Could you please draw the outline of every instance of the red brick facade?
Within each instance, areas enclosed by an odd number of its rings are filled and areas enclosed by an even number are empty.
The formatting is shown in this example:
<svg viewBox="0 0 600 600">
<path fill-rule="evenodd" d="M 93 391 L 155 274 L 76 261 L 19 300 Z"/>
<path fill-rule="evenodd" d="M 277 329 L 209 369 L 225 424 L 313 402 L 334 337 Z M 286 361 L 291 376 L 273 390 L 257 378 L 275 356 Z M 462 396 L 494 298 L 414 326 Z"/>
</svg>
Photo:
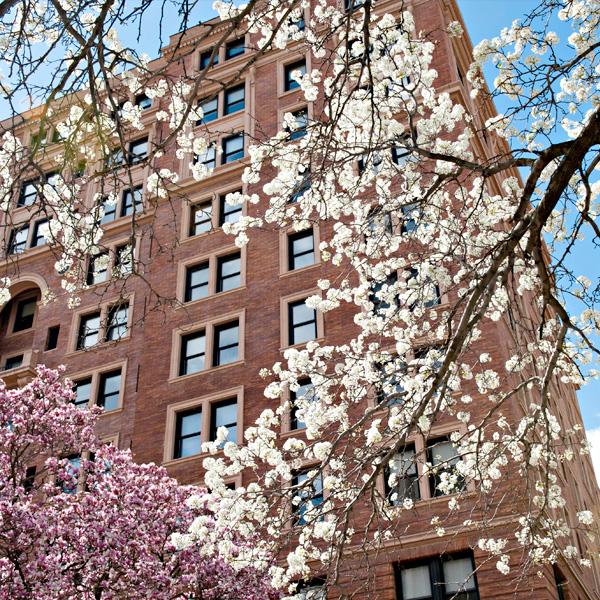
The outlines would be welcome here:
<svg viewBox="0 0 600 600">
<path fill-rule="evenodd" d="M 201 183 L 194 182 L 185 161 L 176 159 L 173 151 L 158 159 L 159 166 L 178 172 L 181 178 L 179 192 L 168 202 L 155 201 L 145 192 L 145 213 L 136 218 L 136 258 L 146 281 L 133 278 L 95 286 L 81 294 L 82 304 L 71 312 L 62 301 L 38 304 L 33 328 L 11 334 L 15 300 L 2 309 L 0 358 L 4 367 L 8 358 L 23 354 L 23 365 L 4 373 L 13 386 L 31 374 L 30 366 L 41 363 L 53 367 L 65 363 L 68 376 L 77 381 L 93 374 L 92 385 L 97 396 L 102 374 L 122 367 L 122 386 L 118 407 L 100 417 L 99 434 L 132 451 L 137 461 L 163 464 L 183 483 L 201 483 L 203 455 L 173 459 L 174 412 L 201 403 L 205 412 L 217 401 L 238 398 L 238 436 L 267 407 L 279 404 L 263 397 L 264 382 L 257 372 L 282 358 L 287 300 L 310 296 L 319 278 L 335 275 L 334 266 L 318 263 L 290 273 L 285 266 L 285 236 L 279 231 L 257 230 L 241 254 L 242 286 L 219 294 L 213 290 L 207 297 L 181 306 L 156 300 L 181 298 L 185 266 L 208 260 L 213 278 L 218 257 L 236 251 L 232 238 L 221 231 L 215 214 L 211 232 L 189 237 L 190 204 L 212 200 L 213 212 L 219 211 L 219 195 L 241 188 L 242 160 L 216 168 L 213 175 Z M 399 594 L 393 564 L 467 549 L 475 545 L 482 531 L 460 525 L 467 518 L 475 519 L 466 498 L 458 515 L 446 524 L 447 535 L 438 538 L 431 533 L 430 518 L 447 514 L 447 497 L 419 501 L 406 524 L 409 530 L 368 566 L 360 553 L 348 565 L 348 582 L 341 586 L 343 593 L 360 590 L 356 597 L 391 600 Z M 252 136 L 271 135 L 277 131 L 284 112 L 306 105 L 299 91 L 284 92 L 282 80 L 285 65 L 304 55 L 300 47 L 271 52 L 257 61 L 245 77 L 246 111 L 226 116 L 212 124 L 225 135 L 243 129 Z M 492 113 L 488 104 L 474 105 L 464 85 L 470 50 L 466 40 L 454 41 L 439 32 L 459 16 L 454 0 L 415 0 L 409 3 L 419 30 L 435 32 L 438 43 L 435 59 L 439 87 L 451 93 L 483 121 Z M 210 367 L 192 375 L 178 376 L 180 335 L 203 328 L 208 333 L 235 319 L 241 328 L 239 360 L 226 365 Z M 557 599 L 558 593 L 551 568 L 543 568 L 539 577 L 534 568 L 525 579 L 517 580 L 519 551 L 512 554 L 514 576 L 502 577 L 485 553 L 474 550 L 480 599 L 507 598 Z M 130 334 L 116 343 L 105 343 L 86 351 L 75 350 L 79 317 L 97 309 L 100 302 L 106 311 L 120 295 L 129 298 Z M 53 267 L 55 258 L 47 245 L 25 251 L 16 264 L 9 257 L 1 268 L 13 279 L 13 295 L 26 291 L 60 290 L 60 279 Z M 564 473 L 573 501 L 598 511 L 598 490 L 590 461 L 585 457 L 570 465 L 570 473 Z M 512 493 L 515 501 L 490 523 L 488 537 L 514 537 L 515 514 L 526 499 L 521 497 L 518 476 L 506 476 L 497 494 Z M 561 566 L 567 581 L 566 598 L 600 598 L 598 564 L 591 569 Z M 490 352 L 492 364 L 503 364 L 511 355 L 511 331 L 502 320 L 496 325 L 486 322 L 478 352 Z M 318 335 L 334 343 L 346 340 L 353 327 L 351 309 L 345 308 L 325 315 Z M 565 424 L 581 423 L 574 389 L 558 383 L 563 402 L 559 412 Z M 106 225 L 104 243 L 114 247 L 131 236 L 131 220 L 125 216 Z M 143 114 L 151 140 L 166 135 L 166 128 L 155 119 L 157 103 Z M 227 81 L 243 59 L 222 60 L 213 73 Z M 46 350 L 49 326 L 61 326 L 56 349 Z M 14 210 L 14 222 L 32 220 L 33 207 Z M 194 69 L 200 48 L 186 56 L 186 70 Z M 397 10 L 399 2 L 381 2 L 381 10 Z M 184 45 L 193 43 L 198 27 L 187 32 Z M 320 224 L 319 237 L 326 240 L 328 224 Z M 482 141 L 478 152 L 489 153 L 495 150 Z M 139 166 L 133 177 L 142 184 L 145 177 Z M 519 417 L 519 406 L 515 403 L 512 416 Z M 587 541 L 579 539 L 580 548 L 585 551 Z M 84 192 L 91 201 L 93 189 Z"/>
</svg>

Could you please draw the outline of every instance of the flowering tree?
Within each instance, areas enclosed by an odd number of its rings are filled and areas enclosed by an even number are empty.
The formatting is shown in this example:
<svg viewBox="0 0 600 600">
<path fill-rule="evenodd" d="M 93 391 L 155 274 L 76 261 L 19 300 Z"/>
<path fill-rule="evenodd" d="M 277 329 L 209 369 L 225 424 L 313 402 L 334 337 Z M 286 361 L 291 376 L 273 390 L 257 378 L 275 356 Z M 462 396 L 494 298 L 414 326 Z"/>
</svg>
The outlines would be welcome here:
<svg viewBox="0 0 600 600">
<path fill-rule="evenodd" d="M 188 76 L 165 61 L 157 69 L 118 41 L 118 26 L 144 13 L 125 13 L 124 4 L 97 2 L 83 12 L 79 3 L 52 2 L 42 14 L 35 5 L 0 4 L 6 18 L 21 24 L 2 33 L 5 49 L 34 48 L 42 24 L 53 50 L 67 45 L 70 59 L 59 67 L 39 119 L 39 134 L 52 122 L 65 146 L 63 175 L 42 186 L 40 209 L 51 217 L 47 231 L 72 305 L 83 283 L 81 259 L 101 247 L 100 219 L 108 207 L 100 193 L 89 207 L 76 202 L 81 180 L 76 176 L 75 161 L 105 159 L 106 169 L 84 174 L 110 189 L 110 160 L 126 157 L 128 134 L 141 128 L 141 106 L 117 101 L 122 89 L 159 101 L 163 135 L 151 150 L 130 160 L 150 166 L 147 187 L 160 203 L 177 194 L 178 173 L 158 165 L 167 150 L 188 164 L 199 182 L 211 173 L 202 158 L 211 153 L 210 126 L 192 127 L 204 115 L 196 103 L 202 81 L 210 77 L 218 46 L 234 33 L 250 32 L 254 51 L 236 72 L 237 78 L 263 53 L 298 42 L 307 47 L 315 69 L 292 74 L 314 109 L 311 121 L 287 114 L 281 132 L 254 140 L 243 178 L 249 193 L 228 195 L 230 204 L 247 204 L 247 216 L 226 227 L 240 246 L 252 241 L 253 228 L 305 228 L 315 222 L 327 223 L 330 233 L 319 248 L 326 272 L 308 306 L 323 313 L 352 309 L 354 328 L 341 344 L 309 342 L 305 348 L 287 350 L 281 363 L 265 365 L 266 397 L 276 399 L 296 391 L 296 415 L 306 432 L 279 442 L 281 418 L 292 408 L 288 399 L 276 410 L 267 410 L 246 433 L 242 448 L 221 437 L 206 449 L 216 452 L 224 441 L 225 456 L 206 459 L 207 483 L 229 508 L 220 516 L 262 533 L 265 546 L 289 544 L 286 566 L 270 571 L 277 586 L 308 577 L 311 567 L 337 573 L 347 547 L 372 551 L 407 533 L 420 478 L 432 482 L 432 496 L 452 494 L 430 525 L 442 537 L 447 526 L 480 529 L 479 545 L 505 574 L 511 571 L 511 550 L 520 549 L 534 568 L 565 558 L 586 568 L 591 558 L 572 542 L 576 532 L 594 535 L 592 506 L 582 499 L 574 515 L 565 513 L 565 467 L 589 451 L 580 425 L 557 413 L 557 400 L 595 372 L 583 368 L 597 351 L 597 288 L 570 268 L 568 259 L 584 234 L 596 239 L 600 124 L 597 91 L 600 5 L 596 2 L 542 0 L 530 15 L 477 47 L 463 86 L 470 97 L 459 100 L 438 88 L 433 62 L 438 42 L 463 36 L 459 22 L 448 23 L 444 31 L 420 33 L 409 10 L 384 15 L 375 1 L 351 2 L 348 12 L 325 0 L 313 2 L 310 19 L 299 28 L 305 1 L 271 0 L 237 7 L 227 2 L 215 2 L 223 33 L 198 74 Z M 5 212 L 23 170 L 36 168 L 40 147 L 26 148 L 8 131 L 0 158 Z M 501 365 L 482 349 L 485 328 L 503 327 L 508 357 Z M 26 90 L 43 57 L 16 71 L 4 84 L 10 98 Z M 411 445 L 416 434 L 427 440 L 440 422 L 451 432 L 445 444 L 416 456 Z M 252 468 L 258 479 L 243 497 L 227 489 L 222 479 Z M 510 535 L 496 537 L 488 528 L 490 515 L 515 523 Z M 202 516 L 177 544 L 190 549 L 203 537 Z M 481 76 L 486 60 L 497 65 L 495 91 L 490 95 Z M 513 107 L 502 115 L 493 114 L 489 99 L 495 95 L 508 95 Z M 566 44 L 552 29 L 556 19 L 573 30 Z M 579 298 L 581 314 L 568 314 L 563 303 L 567 296 Z"/>
<path fill-rule="evenodd" d="M 245 539 L 233 525 L 220 529 L 215 518 L 219 504 L 202 490 L 178 485 L 161 467 L 133 463 L 130 453 L 101 443 L 93 432 L 98 411 L 81 410 L 73 404 L 74 394 L 67 383 L 61 380 L 58 372 L 40 367 L 37 378 L 23 388 L 10 390 L 0 387 L 0 597 L 4 599 L 29 598 L 179 598 L 232 599 L 240 597 L 262 599 L 280 597 L 269 585 L 266 576 L 270 561 L 251 552 L 251 539 Z M 196 520 L 196 532 L 203 541 L 181 549 L 176 546 L 178 529 L 187 529 Z"/>
</svg>

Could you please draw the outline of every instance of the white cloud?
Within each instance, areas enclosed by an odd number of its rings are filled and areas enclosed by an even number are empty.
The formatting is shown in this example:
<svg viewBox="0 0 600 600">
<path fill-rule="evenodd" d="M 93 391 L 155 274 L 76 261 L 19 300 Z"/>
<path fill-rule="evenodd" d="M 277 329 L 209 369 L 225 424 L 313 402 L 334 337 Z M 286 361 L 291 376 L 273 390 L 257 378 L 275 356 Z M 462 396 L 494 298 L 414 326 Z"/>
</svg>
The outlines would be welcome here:
<svg viewBox="0 0 600 600">
<path fill-rule="evenodd" d="M 597 480 L 600 480 L 600 427 L 592 429 L 586 430 L 587 438 L 591 445 L 591 455 L 592 461 L 596 475 Z"/>
</svg>

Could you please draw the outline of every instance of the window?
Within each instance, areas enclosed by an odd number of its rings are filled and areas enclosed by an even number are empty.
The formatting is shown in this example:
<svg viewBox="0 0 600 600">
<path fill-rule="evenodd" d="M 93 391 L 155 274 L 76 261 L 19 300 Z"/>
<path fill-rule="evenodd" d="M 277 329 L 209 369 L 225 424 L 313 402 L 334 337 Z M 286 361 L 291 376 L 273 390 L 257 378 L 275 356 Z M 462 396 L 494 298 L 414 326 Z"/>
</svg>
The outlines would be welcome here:
<svg viewBox="0 0 600 600">
<path fill-rule="evenodd" d="M 89 259 L 86 280 L 86 285 L 94 285 L 106 281 L 108 274 L 108 267 L 109 257 L 107 252 L 103 252 L 94 256 Z"/>
<path fill-rule="evenodd" d="M 407 366 L 405 362 L 400 360 L 396 357 L 390 357 L 383 359 L 375 366 L 381 373 L 380 379 L 376 386 L 377 396 L 378 403 L 390 406 L 403 403 L 405 394 L 405 390 L 402 384 L 402 377 L 406 375 L 407 371 Z"/>
<path fill-rule="evenodd" d="M 37 150 L 40 147 L 46 145 L 46 139 L 47 135 L 45 130 L 41 130 L 36 133 L 31 135 L 31 141 L 30 146 L 33 151 Z"/>
<path fill-rule="evenodd" d="M 74 381 L 74 387 L 75 397 L 74 404 L 79 408 L 85 408 L 91 405 L 96 405 L 103 408 L 105 412 L 119 409 L 121 402 L 121 390 L 124 372 L 123 367 L 116 367 L 104 372 L 96 373 L 81 378 Z"/>
<path fill-rule="evenodd" d="M 21 300 L 17 304 L 16 309 L 15 320 L 13 328 L 13 332 L 17 332 L 29 329 L 33 326 L 34 319 L 37 302 L 36 298 L 30 298 Z"/>
<path fill-rule="evenodd" d="M 37 187 L 40 182 L 36 179 L 23 182 L 21 186 L 19 196 L 17 202 L 17 207 L 28 206 L 34 204 L 37 198 Z"/>
<path fill-rule="evenodd" d="M 96 312 L 82 317 L 81 316 L 78 334 L 77 349 L 80 350 L 92 347 L 99 342 L 100 326 L 100 312 Z"/>
<path fill-rule="evenodd" d="M 380 315 L 384 313 L 392 304 L 390 297 L 390 291 L 396 284 L 398 280 L 397 272 L 394 271 L 387 276 L 386 280 L 379 282 L 373 282 L 371 286 L 371 291 L 369 299 L 373 305 L 373 312 Z M 397 305 L 397 295 L 394 295 L 393 304 Z"/>
<path fill-rule="evenodd" d="M 48 219 L 42 219 L 35 222 L 33 228 L 33 232 L 30 247 L 37 247 L 46 244 L 46 238 L 42 232 L 44 226 L 48 224 Z"/>
<path fill-rule="evenodd" d="M 122 148 L 115 148 L 106 156 L 105 161 L 105 165 L 107 169 L 117 168 L 123 164 L 124 158 Z"/>
<path fill-rule="evenodd" d="M 315 260 L 314 247 L 314 242 L 313 229 L 300 232 L 288 236 L 288 269 L 293 270 L 314 264 Z"/>
<path fill-rule="evenodd" d="M 225 90 L 225 97 L 224 114 L 226 115 L 245 109 L 245 85 L 242 84 L 235 87 Z"/>
<path fill-rule="evenodd" d="M 239 324 L 237 320 L 234 322 L 215 326 L 214 341 L 213 366 L 217 366 L 227 364 L 238 360 L 239 352 Z"/>
<path fill-rule="evenodd" d="M 90 404 L 92 388 L 92 377 L 85 377 L 87 378 L 74 382 L 75 399 L 74 404 L 79 408 L 86 408 Z"/>
<path fill-rule="evenodd" d="M 386 473 L 386 495 L 392 505 L 401 505 L 405 499 L 417 500 L 420 498 L 419 479 L 415 450 L 414 446 L 408 446 L 403 450 L 395 454 L 390 460 Z"/>
<path fill-rule="evenodd" d="M 18 254 L 22 253 L 27 249 L 27 245 L 29 234 L 29 226 L 23 226 L 23 227 L 12 229 L 10 236 L 8 251 L 9 254 Z"/>
<path fill-rule="evenodd" d="M 231 399 L 211 405 L 211 416 L 210 441 L 216 440 L 218 428 L 223 427 L 227 428 L 228 434 L 226 441 L 230 441 L 237 442 L 237 399 Z"/>
<path fill-rule="evenodd" d="M 140 185 L 130 189 L 123 191 L 120 215 L 121 217 L 126 216 L 143 211 L 143 207 L 142 196 L 143 186 Z"/>
<path fill-rule="evenodd" d="M 23 363 L 24 355 L 20 354 L 22 355 L 17 355 L 7 358 L 4 365 L 4 370 L 8 370 L 15 369 L 21 367 Z"/>
<path fill-rule="evenodd" d="M 222 146 L 223 151 L 222 154 L 222 164 L 228 164 L 244 157 L 244 133 L 240 133 L 223 139 Z"/>
<path fill-rule="evenodd" d="M 67 477 L 64 481 L 60 479 L 57 482 L 63 493 L 72 494 L 77 493 L 79 473 L 81 466 L 81 454 L 75 454 L 65 458 L 68 460 L 64 470 Z"/>
<path fill-rule="evenodd" d="M 177 459 L 199 454 L 201 450 L 202 408 L 197 408 L 183 412 L 176 413 L 176 422 L 175 441 L 173 458 Z"/>
<path fill-rule="evenodd" d="M 317 319 L 316 310 L 306 306 L 305 299 L 288 303 L 288 327 L 289 345 L 303 343 L 317 338 Z"/>
<path fill-rule="evenodd" d="M 324 582 L 319 580 L 314 580 L 310 582 L 301 583 L 297 586 L 296 595 L 295 597 L 301 600 L 327 600 L 327 593 Z"/>
<path fill-rule="evenodd" d="M 419 206 L 416 204 L 409 204 L 401 208 L 402 218 L 401 229 L 401 233 L 410 233 L 414 231 L 417 227 L 417 220 L 419 216 Z"/>
<path fill-rule="evenodd" d="M 286 129 L 289 133 L 289 139 L 293 141 L 301 138 L 305 136 L 307 131 L 308 121 L 308 108 L 302 108 L 291 113 L 295 121 L 295 126 L 291 129 Z"/>
<path fill-rule="evenodd" d="M 391 150 L 392 154 L 392 160 L 397 166 L 401 167 L 407 162 L 409 157 L 411 153 L 409 149 L 402 145 L 396 145 L 398 146 L 393 146 Z"/>
<path fill-rule="evenodd" d="M 99 390 L 96 404 L 101 407 L 106 411 L 110 411 L 119 408 L 119 404 L 121 385 L 121 369 L 105 373 L 100 376 Z"/>
<path fill-rule="evenodd" d="M 33 489 L 35 481 L 36 471 L 37 470 L 35 466 L 30 466 L 26 468 L 25 477 L 23 481 L 23 487 L 26 493 L 30 493 Z"/>
<path fill-rule="evenodd" d="M 210 169 L 214 169 L 216 165 L 216 147 L 212 146 L 208 147 L 204 153 L 200 155 L 196 155 L 194 158 L 195 163 L 203 164 L 206 168 Z"/>
<path fill-rule="evenodd" d="M 310 171 L 308 168 L 296 184 L 293 189 L 288 202 L 293 203 L 299 201 L 306 192 L 311 189 L 311 176 Z"/>
<path fill-rule="evenodd" d="M 370 212 L 367 219 L 366 228 L 366 237 L 380 239 L 384 237 L 387 239 L 393 232 L 392 220 L 389 212 L 376 209 Z"/>
<path fill-rule="evenodd" d="M 142 110 L 146 110 L 150 108 L 152 104 L 152 100 L 144 94 L 140 94 L 135 97 L 135 98 L 134 102 L 136 106 L 139 106 Z"/>
<path fill-rule="evenodd" d="M 225 223 L 234 223 L 238 222 L 242 214 L 242 204 L 230 204 L 227 200 L 227 194 L 224 194 L 219 197 L 219 205 L 220 209 L 219 214 L 219 226 L 221 226 Z"/>
<path fill-rule="evenodd" d="M 213 52 L 213 48 L 200 54 L 199 66 L 200 70 L 204 70 L 206 68 L 211 64 L 214 65 L 218 64 L 218 52 L 215 52 L 214 56 L 212 56 Z M 211 56 L 212 58 L 212 64 L 211 61 Z"/>
<path fill-rule="evenodd" d="M 298 401 L 303 402 L 309 402 L 314 401 L 317 397 L 314 385 L 309 381 L 302 381 L 299 387 L 296 391 L 290 391 L 291 414 L 290 417 L 290 429 L 294 430 L 305 429 L 306 427 L 305 423 L 299 419 L 298 412 L 299 407 L 298 405 Z"/>
<path fill-rule="evenodd" d="M 222 292 L 237 288 L 241 285 L 241 256 L 239 252 L 234 254 L 217 258 L 217 279 L 216 292 Z"/>
<path fill-rule="evenodd" d="M 558 600 L 567 600 L 567 591 L 568 581 L 556 565 L 553 566 L 554 577 L 558 596 Z"/>
<path fill-rule="evenodd" d="M 128 243 L 128 244 L 119 245 L 115 249 L 115 263 L 113 271 L 116 277 L 125 277 L 133 272 L 133 245 Z"/>
<path fill-rule="evenodd" d="M 454 445 L 448 438 L 443 438 L 433 441 L 429 441 L 427 445 L 427 458 L 432 467 L 430 478 L 430 492 L 432 497 L 437 497 L 462 491 L 464 488 L 464 480 L 460 474 L 456 471 L 456 465 L 461 460 Z"/>
<path fill-rule="evenodd" d="M 126 336 L 127 332 L 129 305 L 128 303 L 114 305 L 108 312 L 108 323 L 106 333 L 106 340 L 111 341 L 116 341 L 121 339 Z"/>
<path fill-rule="evenodd" d="M 399 600 L 479 600 L 478 590 L 474 572 L 473 558 L 469 555 L 446 556 L 436 557 L 416 563 L 398 566 Z"/>
<path fill-rule="evenodd" d="M 206 339 L 205 332 L 201 331 L 186 335 L 181 338 L 181 350 L 179 371 L 179 375 L 184 375 L 194 373 L 204 369 L 205 365 Z"/>
<path fill-rule="evenodd" d="M 45 350 L 48 351 L 52 350 L 56 348 L 58 344 L 58 339 L 60 330 L 60 326 L 56 325 L 48 328 Z"/>
<path fill-rule="evenodd" d="M 212 98 L 200 101 L 198 105 L 202 112 L 202 116 L 196 123 L 196 125 L 206 124 L 217 119 L 218 117 L 218 97 Z"/>
<path fill-rule="evenodd" d="M 424 308 L 432 308 L 441 304 L 441 294 L 439 286 L 432 281 L 430 277 L 420 278 L 419 273 L 417 269 L 411 268 L 407 280 L 407 286 L 408 290 L 412 291 L 409 301 L 411 311 L 417 306 L 421 306 Z"/>
<path fill-rule="evenodd" d="M 114 199 L 109 197 L 102 198 L 102 203 L 103 215 L 100 221 L 100 224 L 104 224 L 115 220 L 116 216 L 116 211 L 117 207 Z"/>
<path fill-rule="evenodd" d="M 130 165 L 134 165 L 139 163 L 148 157 L 148 138 L 146 137 L 138 140 L 134 141 L 129 144 L 128 157 L 128 161 Z"/>
<path fill-rule="evenodd" d="M 188 235 L 193 236 L 210 231 L 212 228 L 212 203 L 210 202 L 199 204 L 191 207 L 190 231 Z"/>
<path fill-rule="evenodd" d="M 85 174 L 86 166 L 87 164 L 85 160 L 82 160 L 78 161 L 73 170 L 72 174 L 74 178 L 81 178 Z"/>
<path fill-rule="evenodd" d="M 227 60 L 244 54 L 245 50 L 245 45 L 244 38 L 240 38 L 229 42 L 226 44 L 225 53 L 225 59 Z"/>
<path fill-rule="evenodd" d="M 301 86 L 295 79 L 306 75 L 306 63 L 305 59 L 303 59 L 285 66 L 284 69 L 284 90 L 287 91 L 297 89 Z"/>
<path fill-rule="evenodd" d="M 324 503 L 322 477 L 321 473 L 314 473 L 310 476 L 310 470 L 305 470 L 297 473 L 293 478 L 292 485 L 297 488 L 295 497 L 297 504 L 295 502 L 293 507 L 295 524 L 299 525 L 303 525 L 309 522 L 313 522 L 316 518 L 323 519 L 318 515 L 313 514 L 308 515 L 309 510 L 317 508 Z"/>
<path fill-rule="evenodd" d="M 187 302 L 193 301 L 207 296 L 209 291 L 208 285 L 209 281 L 209 262 L 204 262 L 199 264 L 192 266 L 186 268 L 186 275 L 184 301 Z"/>
<path fill-rule="evenodd" d="M 365 0 L 344 0 L 345 9 L 348 11 L 352 11 L 359 8 L 363 6 Z"/>
</svg>

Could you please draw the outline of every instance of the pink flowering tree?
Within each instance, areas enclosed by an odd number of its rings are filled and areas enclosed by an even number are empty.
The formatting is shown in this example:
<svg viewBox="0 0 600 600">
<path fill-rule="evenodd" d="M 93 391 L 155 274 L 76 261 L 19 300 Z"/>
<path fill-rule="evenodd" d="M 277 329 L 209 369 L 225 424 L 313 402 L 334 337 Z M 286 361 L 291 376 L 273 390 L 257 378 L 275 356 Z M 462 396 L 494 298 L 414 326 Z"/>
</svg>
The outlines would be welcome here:
<svg viewBox="0 0 600 600">
<path fill-rule="evenodd" d="M 0 596 L 2 600 L 28 598 L 129 598 L 268 599 L 280 597 L 269 585 L 269 556 L 256 556 L 255 545 L 233 528 L 220 528 L 214 517 L 219 505 L 201 489 L 180 485 L 161 468 L 153 464 L 139 465 L 133 461 L 130 453 L 101 443 L 93 431 L 98 412 L 78 409 L 72 402 L 74 394 L 59 372 L 40 367 L 36 378 L 23 388 L 8 390 L 0 381 Z M 203 541 L 181 549 L 177 541 L 177 530 L 186 531 L 192 522 L 201 523 Z"/>
</svg>

